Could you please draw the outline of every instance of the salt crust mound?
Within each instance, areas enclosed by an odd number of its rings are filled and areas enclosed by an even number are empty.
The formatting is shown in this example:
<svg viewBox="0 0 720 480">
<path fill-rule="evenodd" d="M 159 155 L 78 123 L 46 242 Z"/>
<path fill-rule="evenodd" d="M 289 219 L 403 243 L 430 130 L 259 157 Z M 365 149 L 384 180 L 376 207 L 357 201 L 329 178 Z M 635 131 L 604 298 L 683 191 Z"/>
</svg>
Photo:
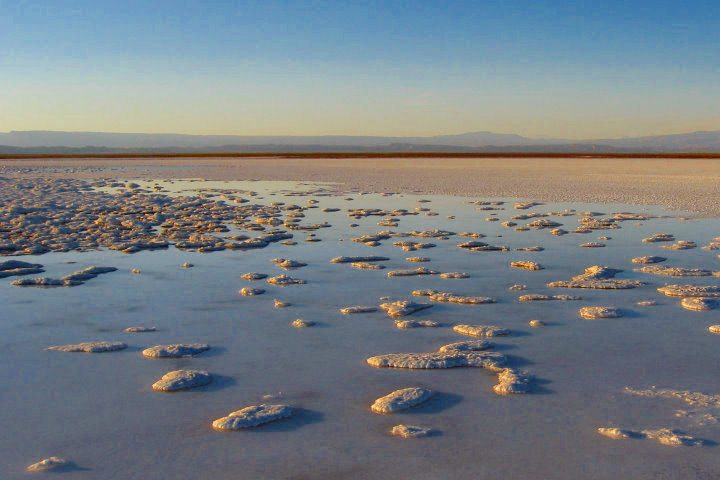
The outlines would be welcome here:
<svg viewBox="0 0 720 480">
<path fill-rule="evenodd" d="M 49 457 L 38 462 L 30 465 L 26 469 L 27 471 L 35 473 L 40 472 L 50 472 L 59 470 L 72 464 L 71 462 L 67 460 L 60 457 L 52 456 L 54 457 Z"/>
<path fill-rule="evenodd" d="M 66 352 L 73 352 L 96 353 L 108 352 L 121 350 L 127 348 L 127 344 L 120 342 L 97 341 L 95 342 L 85 342 L 81 343 L 48 347 L 47 350 Z"/>
<path fill-rule="evenodd" d="M 526 294 L 518 297 L 518 301 L 522 302 L 541 301 L 569 301 L 582 300 L 582 297 L 577 296 L 565 295 L 555 295 L 533 294 Z"/>
<path fill-rule="evenodd" d="M 471 325 L 461 324 L 453 327 L 453 331 L 464 335 L 476 337 L 488 337 L 505 336 L 510 334 L 510 330 L 496 326 L 478 325 Z"/>
<path fill-rule="evenodd" d="M 717 308 L 718 304 L 718 300 L 713 298 L 695 297 L 689 297 L 681 299 L 681 306 L 685 309 L 692 311 L 708 311 Z"/>
<path fill-rule="evenodd" d="M 368 313 L 375 312 L 379 309 L 372 306 L 351 306 L 340 309 L 340 312 L 345 315 L 350 314 Z"/>
<path fill-rule="evenodd" d="M 433 433 L 433 430 L 424 427 L 409 425 L 400 424 L 395 426 L 389 431 L 392 436 L 397 436 L 403 438 L 419 438 L 428 436 Z"/>
<path fill-rule="evenodd" d="M 382 414 L 386 414 L 404 410 L 420 404 L 426 401 L 432 397 L 434 392 L 428 389 L 419 387 L 412 387 L 410 388 L 398 389 L 376 400 L 371 406 L 371 410 L 375 413 Z"/>
<path fill-rule="evenodd" d="M 212 377 L 207 371 L 199 370 L 175 370 L 167 373 L 152 385 L 152 390 L 168 392 L 194 388 L 206 385 L 212 382 Z"/>
<path fill-rule="evenodd" d="M 498 352 L 452 351 L 450 352 L 406 353 L 385 354 L 368 358 L 367 363 L 372 366 L 378 368 L 434 369 L 438 369 L 462 367 L 473 367 L 484 368 L 494 371 L 500 371 L 506 362 L 506 357 Z"/>
<path fill-rule="evenodd" d="M 196 344 L 179 344 L 159 345 L 148 348 L 142 351 L 143 356 L 151 358 L 177 358 L 193 356 L 197 355 L 210 349 L 209 344 L 194 343 Z"/>
<path fill-rule="evenodd" d="M 386 314 L 392 318 L 396 318 L 409 315 L 416 312 L 432 307 L 432 304 L 425 304 L 408 301 L 395 301 L 397 302 L 384 303 L 379 305 L 379 308 L 383 310 Z"/>
<path fill-rule="evenodd" d="M 703 440 L 697 439 L 677 430 L 673 430 L 668 428 L 663 428 L 648 430 L 636 431 L 612 427 L 601 427 L 597 429 L 598 433 L 609 438 L 618 440 L 631 439 L 649 439 L 654 440 L 663 445 L 670 446 L 700 446 L 706 444 Z"/>
<path fill-rule="evenodd" d="M 498 383 L 493 386 L 493 391 L 499 395 L 522 394 L 528 393 L 530 389 L 530 385 L 532 378 L 530 375 L 511 368 L 507 368 L 500 371 L 498 375 Z"/>
<path fill-rule="evenodd" d="M 436 271 L 428 269 L 424 267 L 419 267 L 415 269 L 405 270 L 399 270 L 389 271 L 387 274 L 388 277 L 405 277 L 409 276 L 430 275 L 435 275 L 441 273 Z"/>
<path fill-rule="evenodd" d="M 248 287 L 243 287 L 239 292 L 241 296 L 253 296 L 260 295 L 265 293 L 264 289 Z"/>
<path fill-rule="evenodd" d="M 539 263 L 531 261 L 514 261 L 510 263 L 511 267 L 528 270 L 534 270 L 532 271 L 542 270 L 544 267 L 539 264 Z"/>
<path fill-rule="evenodd" d="M 583 307 L 579 309 L 578 313 L 582 318 L 590 320 L 596 319 L 611 318 L 617 318 L 622 317 L 622 313 L 617 309 L 613 307 L 591 306 Z"/>
<path fill-rule="evenodd" d="M 444 345 L 439 348 L 437 352 L 457 352 L 480 351 L 489 349 L 495 346 L 487 340 L 471 340 L 467 341 L 456 342 L 449 344 Z"/>
<path fill-rule="evenodd" d="M 439 327 L 440 323 L 434 321 L 428 320 L 421 320 L 417 321 L 413 320 L 396 320 L 395 323 L 396 328 L 401 329 L 427 328 L 432 328 Z"/>
<path fill-rule="evenodd" d="M 720 286 L 714 286 L 679 285 L 673 284 L 658 288 L 657 291 L 667 296 L 676 297 L 697 297 L 720 298 Z"/>
<path fill-rule="evenodd" d="M 547 283 L 547 286 L 553 288 L 576 288 L 599 289 L 628 289 L 638 287 L 644 285 L 644 283 L 636 280 L 617 280 L 612 277 L 623 271 L 603 266 L 595 265 L 585 269 L 584 273 L 574 277 L 569 281 L 559 281 Z"/>
<path fill-rule="evenodd" d="M 263 404 L 255 406 L 249 406 L 233 412 L 212 422 L 212 427 L 217 430 L 224 431 L 231 431 L 255 427 L 285 418 L 289 417 L 293 414 L 293 410 L 290 406 L 284 405 L 274 405 Z"/>
<path fill-rule="evenodd" d="M 301 284 L 305 284 L 306 282 L 305 280 L 297 279 L 290 277 L 286 275 L 282 274 L 277 276 L 266 279 L 267 283 L 274 285 L 283 286 Z"/>
<path fill-rule="evenodd" d="M 673 267 L 658 265 L 652 265 L 637 269 L 639 272 L 663 276 L 684 277 L 712 276 L 714 273 L 708 270 L 691 268 Z"/>
</svg>

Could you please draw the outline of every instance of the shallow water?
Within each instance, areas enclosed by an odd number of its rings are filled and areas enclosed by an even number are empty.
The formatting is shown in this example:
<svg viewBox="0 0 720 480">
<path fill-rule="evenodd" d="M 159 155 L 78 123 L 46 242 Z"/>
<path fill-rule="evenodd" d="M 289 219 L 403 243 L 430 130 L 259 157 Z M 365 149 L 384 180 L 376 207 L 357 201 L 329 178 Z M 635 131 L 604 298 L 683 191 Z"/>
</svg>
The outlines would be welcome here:
<svg viewBox="0 0 720 480">
<path fill-rule="evenodd" d="M 720 270 L 717 252 L 701 250 L 670 251 L 640 240 L 660 231 L 704 245 L 720 234 L 717 219 L 681 220 L 667 211 L 623 205 L 545 204 L 526 211 L 513 209 L 511 198 L 501 211 L 484 212 L 461 197 L 360 194 L 325 195 L 332 187 L 269 182 L 160 182 L 174 193 L 196 188 L 254 190 L 253 203 L 280 201 L 304 205 L 308 198 L 317 198 L 319 208 L 306 210 L 302 224 L 329 221 L 333 226 L 315 231 L 322 242 L 304 243 L 305 232 L 295 232 L 295 247 L 274 243 L 264 249 L 203 254 L 169 249 L 128 255 L 112 251 L 55 253 L 17 259 L 44 264 L 47 276 L 57 277 L 93 264 L 120 268 L 77 287 L 49 289 L 12 287 L 9 279 L 0 279 L 0 425 L 0 470 L 3 478 L 24 478 L 26 465 L 52 455 L 72 459 L 79 468 L 61 475 L 69 479 L 186 478 L 239 479 L 492 478 L 617 479 L 716 478 L 720 473 L 717 446 L 669 447 L 647 440 L 614 441 L 599 435 L 596 428 L 611 425 L 633 429 L 672 427 L 709 441 L 720 442 L 720 424 L 699 425 L 695 418 L 675 417 L 675 410 L 692 408 L 677 400 L 635 397 L 623 393 L 624 387 L 660 387 L 719 394 L 720 337 L 707 333 L 708 325 L 720 323 L 720 310 L 693 313 L 680 308 L 679 299 L 662 296 L 654 289 L 667 283 L 718 285 L 719 277 L 675 278 L 635 273 L 630 258 L 643 255 L 667 256 L 666 265 Z M 513 330 L 512 336 L 492 340 L 514 367 L 526 369 L 537 377 L 531 394 L 501 397 L 491 391 L 497 376 L 482 369 L 415 370 L 374 369 L 364 359 L 383 353 L 436 351 L 442 344 L 471 339 L 454 333 L 450 327 L 461 323 L 498 325 Z M 622 229 L 553 237 L 547 230 L 520 232 L 483 219 L 496 212 L 501 221 L 519 213 L 565 210 L 608 212 L 628 211 L 670 215 L 666 218 L 622 222 Z M 399 330 L 383 312 L 342 316 L 338 310 L 349 305 L 377 305 L 381 296 L 426 302 L 409 294 L 422 288 L 496 298 L 495 305 L 459 305 L 440 303 L 406 318 L 439 320 L 442 328 Z M 389 239 L 373 249 L 350 239 L 383 230 L 404 231 L 434 229 L 485 233 L 484 242 L 513 248 L 542 245 L 543 252 L 470 252 L 455 247 L 467 239 Z M 210 428 L 212 420 L 245 406 L 267 402 L 266 396 L 301 409 L 295 417 L 249 431 L 221 433 Z M 631 290 L 548 289 L 546 282 L 568 279 L 596 263 L 625 270 L 617 277 L 642 279 L 649 285 Z M 440 392 L 430 402 L 402 413 L 376 416 L 369 408 L 375 399 L 395 389 L 420 385 Z M 208 369 L 217 378 L 213 385 L 170 395 L 151 391 L 150 385 L 168 371 L 180 368 Z M 376 226 L 381 217 L 347 218 L 346 208 L 412 208 L 427 207 L 440 215 L 403 216 L 395 229 Z M 192 359 L 146 359 L 139 352 L 150 345 L 207 342 L 213 349 Z M 102 355 L 45 351 L 47 346 L 96 340 L 125 341 L 129 349 Z M 390 257 L 385 270 L 360 270 L 328 262 L 338 255 L 380 255 Z M 282 273 L 306 280 L 308 284 L 281 287 L 239 279 L 245 272 Z M 469 279 L 442 279 L 435 276 L 387 278 L 387 271 L 420 266 L 446 272 L 468 272 Z M 589 321 L 578 318 L 577 309 L 589 305 L 616 306 L 627 312 L 623 318 Z M 442 432 L 435 437 L 405 440 L 387 434 L 398 423 L 426 426 Z M 517 296 L 526 293 L 582 295 L 583 301 L 518 303 Z M 397 240 L 432 242 L 438 247 L 406 253 L 391 244 Z M 271 263 L 276 256 L 306 262 L 308 266 L 286 272 Z M 546 269 L 528 272 L 509 267 L 513 260 L 535 260 Z M 266 289 L 264 296 L 242 297 L 237 291 L 246 285 Z M 158 332 L 127 334 L 122 329 L 135 325 L 158 326 Z M 607 234 L 606 248 L 587 249 L 577 246 Z M 316 321 L 318 326 L 302 329 L 289 327 L 294 318 Z M 283 196 L 282 191 L 311 191 L 322 189 L 321 196 Z M 550 217 L 572 231 L 578 217 Z M 430 263 L 408 263 L 406 256 L 430 256 Z M 292 303 L 287 309 L 273 309 L 273 297 Z M 657 299 L 657 307 L 637 307 L 635 301 Z M 527 326 L 532 318 L 549 324 L 537 330 Z M 508 291 L 512 284 L 527 284 L 527 292 Z M 322 213 L 324 207 L 341 208 L 340 212 Z M 194 263 L 195 268 L 180 269 L 182 262 Z"/>
</svg>

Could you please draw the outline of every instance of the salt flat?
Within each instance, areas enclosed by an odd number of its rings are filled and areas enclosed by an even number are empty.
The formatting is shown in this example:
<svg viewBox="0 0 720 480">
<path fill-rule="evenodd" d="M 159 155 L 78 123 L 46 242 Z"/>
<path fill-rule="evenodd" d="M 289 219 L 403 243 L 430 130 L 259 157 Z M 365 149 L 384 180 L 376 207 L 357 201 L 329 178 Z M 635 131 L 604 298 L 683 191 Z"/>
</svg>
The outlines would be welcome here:
<svg viewBox="0 0 720 480">
<path fill-rule="evenodd" d="M 13 166 L 3 171 L 0 212 L 0 261 L 21 260 L 33 265 L 27 275 L 0 278 L 0 423 L 0 477 L 27 478 L 26 467 L 53 456 L 67 460 L 58 479 L 197 478 L 227 479 L 502 478 L 604 479 L 713 478 L 720 474 L 716 443 L 720 441 L 720 380 L 716 374 L 720 338 L 707 328 L 720 323 L 719 310 L 696 311 L 682 308 L 682 297 L 663 294 L 668 284 L 714 287 L 706 289 L 671 288 L 667 292 L 713 292 L 720 284 L 720 229 L 716 218 L 694 218 L 654 206 L 587 202 L 563 192 L 570 201 L 549 203 L 525 194 L 512 197 L 388 194 L 386 189 L 291 182 L 182 180 L 177 164 L 166 170 L 140 164 L 124 169 L 64 166 L 22 171 Z M 384 355 L 416 353 L 434 359 L 459 342 L 472 342 L 459 351 L 470 358 L 504 359 L 490 368 L 375 368 L 367 359 Z M 292 415 L 268 415 L 269 423 L 236 431 L 214 430 L 213 422 L 250 406 L 287 406 Z M 434 394 L 421 404 L 389 415 L 376 415 L 369 407 L 379 398 L 405 388 L 429 389 Z M 116 268 L 79 285 L 29 288 L 11 285 L 15 278 L 62 278 L 93 265 Z M 177 370 L 209 372 L 213 382 L 192 389 L 159 393 L 152 387 L 162 376 Z M 378 306 L 405 301 L 432 305 L 399 318 L 440 324 L 433 328 L 402 328 Z M 642 271 L 633 258 L 662 255 L 666 267 L 707 270 L 711 275 L 670 277 Z M 388 271 L 408 270 L 408 242 L 436 245 L 422 250 L 425 267 L 438 275 L 387 276 Z M 122 342 L 127 348 L 110 351 L 55 351 L 47 348 L 85 342 Z M 468 337 L 453 330 L 456 325 L 497 326 L 511 333 L 489 339 Z M 172 345 L 202 345 L 179 357 L 147 358 L 144 349 Z M 623 317 L 585 320 L 577 313 L 582 307 L 618 308 Z M 416 425 L 434 432 L 420 439 L 391 435 L 398 424 Z M 463 298 L 488 298 L 495 302 L 431 301 L 430 290 Z M 538 219 L 551 220 L 569 233 L 557 237 L 550 228 L 525 227 Z M 240 176 L 243 169 L 206 165 L 205 178 L 224 172 Z M 351 263 L 360 257 L 387 269 L 357 269 Z M 458 246 L 479 237 L 494 250 Z M 516 261 L 540 263 L 544 269 L 529 270 L 511 267 Z M 681 250 L 661 248 L 682 239 L 698 246 Z M 346 316 L 340 310 L 357 304 L 373 310 Z M 673 242 L 642 242 L 658 234 L 673 235 Z M 240 296 L 241 288 L 264 288 L 263 295 Z M 540 295 L 560 301 L 520 301 L 523 295 Z M 605 249 L 579 247 L 604 236 Z M 305 283 L 266 282 L 283 274 Z M 292 328 L 296 318 L 315 323 L 312 328 Z M 125 332 L 131 326 L 153 326 L 151 332 Z M 607 427 L 638 434 L 607 436 Z M 575 281 L 585 288 L 550 287 Z M 538 201 L 527 208 L 515 208 L 515 202 Z M 448 272 L 466 273 L 456 278 L 442 278 Z M 543 321 L 543 328 L 532 328 L 530 320 Z M 396 227 L 379 226 L 391 217 Z M 620 284 L 633 288 L 601 288 Z"/>
</svg>

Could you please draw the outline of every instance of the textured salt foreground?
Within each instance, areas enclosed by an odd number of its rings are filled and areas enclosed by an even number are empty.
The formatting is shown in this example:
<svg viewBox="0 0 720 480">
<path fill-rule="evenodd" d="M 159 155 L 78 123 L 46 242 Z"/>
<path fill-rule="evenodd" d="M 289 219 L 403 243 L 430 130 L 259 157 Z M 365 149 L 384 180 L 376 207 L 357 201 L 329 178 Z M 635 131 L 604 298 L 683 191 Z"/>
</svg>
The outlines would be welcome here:
<svg viewBox="0 0 720 480">
<path fill-rule="evenodd" d="M 0 418 L 7 434 L 0 437 L 0 477 L 25 478 L 25 467 L 47 457 L 67 458 L 78 463 L 61 472 L 69 478 L 197 477 L 228 478 L 455 478 L 495 478 L 498 471 L 508 478 L 711 478 L 720 468 L 712 443 L 720 439 L 720 412 L 711 400 L 720 389 L 714 370 L 717 360 L 717 310 L 706 310 L 719 299 L 717 221 L 680 220 L 661 211 L 629 206 L 559 204 L 501 199 L 486 200 L 337 191 L 337 186 L 243 183 L 52 180 L 52 174 L 0 192 L 0 254 L 28 265 L 5 264 L 4 271 L 43 269 L 26 275 L 7 275 L 1 283 L 3 351 Z M 42 276 L 59 280 L 89 265 L 101 265 L 118 270 L 88 279 L 78 288 L 37 289 L 12 287 L 13 280 Z M 373 415 L 373 401 L 407 389 L 441 392 L 423 402 L 389 415 Z M 426 274 L 388 277 L 386 272 L 408 270 L 407 251 L 430 257 Z M 582 321 L 577 311 L 588 306 L 613 307 L 624 315 L 610 320 Z M 617 428 L 615 442 L 598 433 L 597 427 Z M 244 287 L 267 291 L 253 298 L 237 294 Z M 660 232 L 672 234 L 672 240 L 642 242 Z M 598 240 L 606 248 L 578 248 Z M 59 214 L 64 205 L 88 206 Z M 127 344 L 115 354 L 106 345 Z M 55 351 L 97 353 L 101 355 L 73 355 Z M 221 435 L 213 430 L 247 430 Z"/>
</svg>

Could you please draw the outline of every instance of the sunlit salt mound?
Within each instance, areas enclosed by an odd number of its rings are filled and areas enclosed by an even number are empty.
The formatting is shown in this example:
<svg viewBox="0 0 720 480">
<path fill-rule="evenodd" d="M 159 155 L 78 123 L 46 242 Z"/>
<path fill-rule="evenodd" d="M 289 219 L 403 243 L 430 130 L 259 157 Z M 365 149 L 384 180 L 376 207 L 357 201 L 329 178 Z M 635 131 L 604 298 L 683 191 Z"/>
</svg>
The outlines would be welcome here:
<svg viewBox="0 0 720 480">
<path fill-rule="evenodd" d="M 289 417 L 293 414 L 293 410 L 290 406 L 284 405 L 272 405 L 263 404 L 255 406 L 249 406 L 239 410 L 232 412 L 226 416 L 215 420 L 211 423 L 214 429 L 222 431 L 229 431 L 255 427 L 285 418 Z"/>
<path fill-rule="evenodd" d="M 471 367 L 484 368 L 494 371 L 500 370 L 506 362 L 506 357 L 498 352 L 454 351 L 450 352 L 406 353 L 385 354 L 368 358 L 367 363 L 373 367 L 382 368 L 431 369 L 440 369 L 462 367 Z"/>
<path fill-rule="evenodd" d="M 405 270 L 399 270 L 389 271 L 387 274 L 388 277 L 405 277 L 409 276 L 430 275 L 435 275 L 441 273 L 436 271 L 428 269 L 424 267 L 419 267 L 415 269 Z"/>
<path fill-rule="evenodd" d="M 266 280 L 269 284 L 281 286 L 294 285 L 301 284 L 305 284 L 306 282 L 305 280 L 293 278 L 283 274 L 273 277 L 269 278 Z"/>
<path fill-rule="evenodd" d="M 440 323 L 434 321 L 428 320 L 396 320 L 395 323 L 396 328 L 401 329 L 427 328 L 435 328 L 440 326 Z"/>
<path fill-rule="evenodd" d="M 486 304 L 495 303 L 495 299 L 488 297 L 469 296 L 457 295 L 445 292 L 438 292 L 429 296 L 430 301 L 445 303 L 468 304 Z"/>
<path fill-rule="evenodd" d="M 637 431 L 612 427 L 602 427 L 597 429 L 598 433 L 606 437 L 617 440 L 638 439 L 647 439 L 654 440 L 663 445 L 670 446 L 700 446 L 706 444 L 705 440 L 697 439 L 677 430 L 665 428 Z"/>
<path fill-rule="evenodd" d="M 555 295 L 533 294 L 526 294 L 518 297 L 518 301 L 522 302 L 543 301 L 571 301 L 582 300 L 582 297 L 577 296 L 565 295 Z"/>
<path fill-rule="evenodd" d="M 351 306 L 340 309 L 340 313 L 346 315 L 353 314 L 366 313 L 377 312 L 378 308 L 371 306 Z"/>
<path fill-rule="evenodd" d="M 177 358 L 194 356 L 210 349 L 209 344 L 203 344 L 198 343 L 194 344 L 180 344 L 158 345 L 146 349 L 142 351 L 143 356 L 151 358 Z"/>
<path fill-rule="evenodd" d="M 396 390 L 378 399 L 371 405 L 371 409 L 374 413 L 383 414 L 393 413 L 399 411 L 405 410 L 417 405 L 423 403 L 433 396 L 434 392 L 425 388 L 414 387 Z"/>
<path fill-rule="evenodd" d="M 463 279 L 468 278 L 471 276 L 467 273 L 463 272 L 446 272 L 440 274 L 440 278 L 447 279 Z"/>
<path fill-rule="evenodd" d="M 47 350 L 66 352 L 98 353 L 116 351 L 127 348 L 126 344 L 122 342 L 116 342 L 98 341 L 96 342 L 85 342 L 76 344 L 72 344 L 48 347 Z"/>
<path fill-rule="evenodd" d="M 639 272 L 663 276 L 684 277 L 711 276 L 715 274 L 715 273 L 709 270 L 692 268 L 674 267 L 655 265 L 650 265 L 636 270 Z M 720 276 L 720 272 L 718 272 L 716 276 Z"/>
<path fill-rule="evenodd" d="M 242 296 L 254 296 L 261 295 L 265 293 L 265 290 L 260 288 L 247 287 L 243 287 L 238 293 Z"/>
<path fill-rule="evenodd" d="M 584 307 L 579 309 L 578 313 L 580 317 L 591 320 L 596 319 L 613 318 L 617 318 L 622 317 L 622 312 L 616 308 L 612 307 L 592 306 Z"/>
<path fill-rule="evenodd" d="M 143 333 L 156 332 L 157 328 L 156 327 L 134 326 L 132 327 L 128 327 L 124 329 L 124 332 L 129 333 Z"/>
<path fill-rule="evenodd" d="M 38 462 L 30 465 L 26 469 L 27 471 L 35 473 L 42 472 L 57 472 L 68 467 L 72 465 L 72 462 L 62 458 L 53 456 L 54 457 L 49 457 Z"/>
<path fill-rule="evenodd" d="M 438 352 L 458 352 L 481 351 L 489 349 L 495 346 L 487 340 L 472 340 L 470 341 L 465 341 L 448 344 L 441 346 L 438 350 Z"/>
<path fill-rule="evenodd" d="M 632 258 L 632 263 L 641 264 L 654 264 L 663 262 L 667 260 L 665 257 L 655 256 L 643 256 L 639 257 Z"/>
<path fill-rule="evenodd" d="M 529 392 L 532 378 L 529 374 L 511 368 L 507 368 L 500 371 L 498 375 L 498 383 L 493 386 L 493 391 L 499 395 L 524 394 Z"/>
<path fill-rule="evenodd" d="M 510 267 L 528 270 L 541 270 L 545 267 L 536 262 L 530 261 L 514 261 L 510 263 Z"/>
<path fill-rule="evenodd" d="M 553 288 L 576 288 L 599 289 L 628 289 L 638 287 L 644 285 L 644 283 L 636 280 L 619 280 L 614 278 L 617 274 L 623 272 L 621 270 L 595 265 L 585 269 L 584 273 L 574 277 L 568 281 L 558 281 L 548 283 L 547 286 Z"/>
<path fill-rule="evenodd" d="M 378 305 L 386 314 L 392 318 L 395 318 L 409 315 L 418 311 L 433 307 L 431 304 L 425 304 L 408 301 L 395 301 L 397 302 L 385 303 Z"/>
<path fill-rule="evenodd" d="M 190 389 L 206 385 L 212 382 L 212 377 L 207 371 L 199 370 L 175 370 L 167 373 L 152 385 L 152 390 L 167 392 Z"/>
<path fill-rule="evenodd" d="M 493 337 L 510 335 L 510 330 L 498 326 L 478 325 L 471 325 L 461 324 L 453 327 L 453 331 L 464 335 L 476 337 Z"/>
<path fill-rule="evenodd" d="M 390 435 L 405 438 L 417 438 L 426 437 L 433 434 L 433 430 L 428 428 L 417 426 L 400 424 L 393 427 L 390 431 Z"/>
<path fill-rule="evenodd" d="M 286 269 L 292 269 L 307 266 L 307 264 L 299 261 L 288 259 L 280 258 L 276 258 L 272 260 L 275 265 L 281 268 Z"/>
<path fill-rule="evenodd" d="M 657 291 L 667 296 L 676 297 L 697 297 L 720 298 L 720 286 L 714 286 L 677 285 L 675 284 L 658 288 Z"/>
<path fill-rule="evenodd" d="M 17 276 L 40 273 L 44 272 L 43 266 L 39 264 L 33 264 L 20 261 L 10 260 L 8 261 L 0 262 L 0 278 L 3 278 L 11 276 Z"/>
<path fill-rule="evenodd" d="M 689 297 L 681 299 L 681 306 L 685 309 L 693 311 L 708 311 L 717 308 L 718 304 L 718 300 L 713 298 L 695 297 Z"/>
<path fill-rule="evenodd" d="M 268 277 L 268 275 L 266 274 L 254 272 L 248 272 L 250 273 L 246 273 L 241 276 L 242 279 L 251 281 L 264 279 Z"/>
</svg>

